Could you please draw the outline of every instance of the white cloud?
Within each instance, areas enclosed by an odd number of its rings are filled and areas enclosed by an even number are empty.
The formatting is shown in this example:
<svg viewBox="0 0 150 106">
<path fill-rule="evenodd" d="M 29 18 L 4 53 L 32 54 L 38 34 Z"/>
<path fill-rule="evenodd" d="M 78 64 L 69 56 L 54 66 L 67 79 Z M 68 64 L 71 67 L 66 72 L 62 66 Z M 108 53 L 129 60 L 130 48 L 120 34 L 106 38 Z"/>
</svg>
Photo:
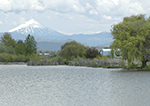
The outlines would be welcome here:
<svg viewBox="0 0 150 106">
<path fill-rule="evenodd" d="M 110 16 L 103 15 L 103 18 L 107 20 L 111 20 L 113 18 Z"/>
<path fill-rule="evenodd" d="M 0 0 L 0 4 L 4 4 L 2 5 L 0 5 L 0 10 L 3 11 L 7 12 L 10 11 L 22 11 L 26 10 L 29 11 L 27 10 L 31 11 L 29 10 L 41 11 L 48 10 L 48 9 L 60 12 L 68 12 L 72 11 L 79 12 L 85 12 L 85 7 L 84 7 L 80 4 L 79 0 L 41 0 L 43 1 L 39 0 Z"/>
<path fill-rule="evenodd" d="M 0 20 L 0 24 L 3 24 L 2 20 L 1 22 Z"/>
<path fill-rule="evenodd" d="M 118 5 L 119 3 L 118 4 L 119 0 L 112 0 L 115 5 Z"/>
<path fill-rule="evenodd" d="M 85 8 L 80 4 L 79 0 L 54 0 L 56 1 L 52 0 L 54 1 L 50 0 L 52 1 L 46 0 L 44 0 L 42 1 L 46 8 L 47 9 L 51 9 L 56 11 L 65 12 L 71 12 L 69 11 L 73 12 L 71 11 L 80 12 L 85 12 Z"/>
<path fill-rule="evenodd" d="M 86 0 L 88 1 L 80 0 L 0 0 L 0 4 L 4 4 L 2 5 L 0 5 L 0 11 L 8 12 L 12 12 L 29 11 L 39 11 L 43 12 L 49 10 L 62 13 L 75 13 L 84 14 L 88 12 L 90 16 L 91 15 L 99 15 L 99 17 L 102 17 L 103 15 L 116 16 L 116 15 L 122 17 L 128 15 L 144 13 L 149 13 L 149 9 L 150 1 L 146 0 L 145 2 L 141 0 L 102 0 L 92 0 L 94 1 Z"/>
<path fill-rule="evenodd" d="M 73 9 L 77 12 L 85 12 L 85 10 L 81 5 L 81 7 L 77 5 L 73 5 Z"/>
<path fill-rule="evenodd" d="M 36 10 L 43 11 L 45 8 L 39 1 L 35 0 L 31 0 L 30 3 L 30 7 L 32 10 Z"/>
<path fill-rule="evenodd" d="M 0 5 L 1 3 L 0 8 L 0 10 L 7 11 L 11 9 L 11 4 L 9 0 L 0 0 Z"/>
<path fill-rule="evenodd" d="M 92 4 L 91 6 L 90 3 L 85 3 L 86 5 L 87 10 L 88 9 L 93 8 Z"/>
<path fill-rule="evenodd" d="M 131 14 L 145 13 L 145 11 L 141 5 L 140 3 L 136 2 L 135 3 L 131 3 L 129 6 L 129 10 Z"/>
<path fill-rule="evenodd" d="M 6 23 L 10 25 L 17 25 L 23 23 L 26 19 L 27 21 L 31 17 L 39 19 L 38 21 L 44 21 L 47 25 L 48 26 L 53 27 L 54 25 L 54 29 L 60 28 L 58 29 L 60 31 L 68 33 L 67 30 L 70 33 L 75 31 L 82 32 L 82 30 L 86 30 L 89 32 L 95 32 L 100 30 L 109 29 L 111 25 L 112 25 L 121 21 L 122 21 L 123 17 L 132 15 L 137 14 L 146 14 L 148 17 L 150 14 L 150 9 L 149 4 L 150 6 L 150 1 L 148 0 L 142 1 L 144 0 L 0 0 L 0 6 L 1 20 L 3 20 L 3 22 L 0 22 L 1 25 L 3 23 L 3 25 Z M 65 24 L 65 27 L 60 27 Z M 60 29 L 64 29 L 65 31 L 64 31 Z M 45 22 L 48 21 L 50 22 Z M 66 26 L 66 30 L 65 29 Z"/>
<path fill-rule="evenodd" d="M 135 1 L 127 0 L 119 0 L 121 1 L 117 0 L 96 0 L 97 8 L 98 12 L 104 15 L 105 13 L 105 15 L 107 14 L 115 16 L 116 15 L 122 15 L 120 16 L 129 15 L 138 14 L 142 13 L 142 14 L 146 13 L 146 11 L 150 4 L 150 1 L 144 2 L 145 1 L 133 0 Z"/>
<path fill-rule="evenodd" d="M 89 14 L 99 15 L 98 14 L 98 13 L 95 9 L 91 9 L 93 10 L 90 10 Z"/>
<path fill-rule="evenodd" d="M 24 17 L 22 16 L 26 14 L 23 12 L 19 14 L 13 13 L 8 13 L 6 16 L 6 20 L 5 18 L 6 22 L 6 23 L 10 24 L 11 22 L 11 24 L 16 25 L 24 23 L 26 21 Z"/>
<path fill-rule="evenodd" d="M 97 8 L 98 11 L 102 14 L 107 13 L 105 12 L 110 12 L 110 11 L 114 4 L 112 1 L 113 0 L 96 0 Z"/>
</svg>

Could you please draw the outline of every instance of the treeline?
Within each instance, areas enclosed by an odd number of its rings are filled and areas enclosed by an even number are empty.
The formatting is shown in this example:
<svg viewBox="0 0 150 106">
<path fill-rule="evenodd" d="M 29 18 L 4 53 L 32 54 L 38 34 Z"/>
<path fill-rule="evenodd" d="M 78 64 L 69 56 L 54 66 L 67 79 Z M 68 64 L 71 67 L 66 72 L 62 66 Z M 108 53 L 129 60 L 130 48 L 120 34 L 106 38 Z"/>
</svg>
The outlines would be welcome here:
<svg viewBox="0 0 150 106">
<path fill-rule="evenodd" d="M 33 58 L 32 61 L 29 62 L 28 65 L 76 65 L 80 65 L 81 63 L 80 64 L 76 64 L 77 63 L 74 61 L 80 61 L 82 58 L 84 61 L 88 59 L 88 60 L 99 59 L 101 58 L 101 54 L 100 53 L 96 48 L 92 47 L 87 47 L 75 41 L 70 41 L 72 42 L 68 42 L 61 46 L 61 50 L 57 52 L 57 55 L 53 57 L 49 56 L 49 58 L 45 57 L 47 58 L 40 58 L 42 59 L 37 58 Z M 83 64 L 84 66 L 89 65 L 87 62 L 85 65 Z M 92 64 L 94 64 L 93 61 Z M 91 63 L 90 60 L 89 62 Z M 75 64 L 74 64 L 73 63 L 75 62 Z"/>
<path fill-rule="evenodd" d="M 0 38 L 0 62 L 26 62 L 30 61 L 31 56 L 36 54 L 37 52 L 37 44 L 33 36 L 30 35 L 30 34 L 26 37 L 25 41 L 19 40 L 17 41 L 12 38 L 11 34 L 6 32 L 6 33 L 3 34 Z"/>
<path fill-rule="evenodd" d="M 120 59 L 113 59 L 107 56 L 102 56 L 101 54 L 96 48 L 92 47 L 88 47 L 81 44 L 75 41 L 70 41 L 72 42 L 68 42 L 61 46 L 61 50 L 56 53 L 58 55 L 54 56 L 48 56 L 50 57 L 45 56 L 45 59 L 43 56 L 42 58 L 40 57 L 36 58 L 38 57 L 31 58 L 33 59 L 29 62 L 28 61 L 28 65 L 65 65 L 76 66 L 80 66 L 97 67 L 105 67 L 109 66 L 117 68 L 119 66 L 120 68 Z"/>
<path fill-rule="evenodd" d="M 48 56 L 42 56 L 38 55 L 38 53 L 42 53 L 42 51 L 39 51 L 37 54 L 37 44 L 34 38 L 34 37 L 29 34 L 26 38 L 25 41 L 19 40 L 17 41 L 13 39 L 10 33 L 4 33 L 0 38 L 0 62 L 27 62 L 29 66 L 30 65 L 65 65 L 84 66 L 96 67 L 105 66 L 111 66 L 116 65 L 116 63 L 119 64 L 118 59 L 114 64 L 113 60 L 112 63 L 110 60 L 108 61 L 104 59 L 104 55 L 103 58 L 100 53 L 96 48 L 92 47 L 88 47 L 82 44 L 75 41 L 68 42 L 61 46 L 61 50 L 56 52 L 52 52 L 46 51 L 44 53 L 48 52 L 51 54 Z"/>
</svg>

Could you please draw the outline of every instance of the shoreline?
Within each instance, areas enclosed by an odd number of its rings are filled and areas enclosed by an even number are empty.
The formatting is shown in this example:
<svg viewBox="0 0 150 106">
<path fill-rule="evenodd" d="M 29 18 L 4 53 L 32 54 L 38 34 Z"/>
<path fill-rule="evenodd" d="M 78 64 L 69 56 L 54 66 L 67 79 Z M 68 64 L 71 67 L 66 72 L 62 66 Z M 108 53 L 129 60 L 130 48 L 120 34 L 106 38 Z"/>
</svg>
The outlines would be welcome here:
<svg viewBox="0 0 150 106">
<path fill-rule="evenodd" d="M 122 69 L 128 71 L 150 71 L 150 69 L 148 68 L 142 69 L 139 67 L 123 68 L 119 66 L 100 66 L 96 67 L 92 66 L 88 66 L 76 65 L 78 66 L 74 65 L 28 65 L 28 63 L 22 62 L 0 62 L 0 65 L 20 65 L 33 66 L 68 66 L 79 67 L 83 67 L 96 68 L 109 69 Z"/>
<path fill-rule="evenodd" d="M 36 65 L 38 64 L 34 65 L 36 64 L 32 65 L 31 64 L 29 65 L 28 63 L 22 62 L 0 62 L 0 65 L 21 65 L 34 66 L 68 66 L 81 67 L 86 67 L 97 68 L 110 69 L 117 69 L 122 67 L 115 66 L 117 67 L 113 66 L 104 66 L 106 67 L 99 66 L 93 67 L 95 66 L 90 66 L 82 65 L 84 66 L 80 65 L 64 65 L 66 64 L 62 65 L 58 65 L 60 64 L 54 65 L 45 65 L 47 64 L 43 65 Z"/>
<path fill-rule="evenodd" d="M 0 65 L 27 65 L 27 63 L 23 62 L 0 62 Z"/>
</svg>

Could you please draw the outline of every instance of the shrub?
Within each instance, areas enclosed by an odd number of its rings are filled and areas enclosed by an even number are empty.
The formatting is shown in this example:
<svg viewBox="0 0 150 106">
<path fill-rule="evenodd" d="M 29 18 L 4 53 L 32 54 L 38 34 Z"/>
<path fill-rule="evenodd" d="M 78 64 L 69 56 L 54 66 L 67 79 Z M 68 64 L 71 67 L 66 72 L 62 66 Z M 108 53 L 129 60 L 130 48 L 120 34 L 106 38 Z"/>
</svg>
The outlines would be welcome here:
<svg viewBox="0 0 150 106">
<path fill-rule="evenodd" d="M 12 62 L 12 59 L 11 54 L 6 53 L 2 53 L 1 55 L 0 53 L 0 62 Z"/>
<path fill-rule="evenodd" d="M 97 57 L 101 55 L 99 51 L 94 47 L 90 47 L 92 48 L 87 48 L 86 50 L 85 57 L 88 58 L 92 59 Z"/>
</svg>

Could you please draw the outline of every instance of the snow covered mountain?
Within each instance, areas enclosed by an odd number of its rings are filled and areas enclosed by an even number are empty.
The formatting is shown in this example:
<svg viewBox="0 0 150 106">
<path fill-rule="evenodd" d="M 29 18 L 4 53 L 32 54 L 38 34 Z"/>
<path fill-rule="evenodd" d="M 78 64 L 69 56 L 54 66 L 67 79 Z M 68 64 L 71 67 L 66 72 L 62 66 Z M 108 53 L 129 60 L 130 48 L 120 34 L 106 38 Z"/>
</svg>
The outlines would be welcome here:
<svg viewBox="0 0 150 106">
<path fill-rule="evenodd" d="M 14 32 L 15 31 L 23 33 L 21 34 L 34 33 L 34 29 L 41 29 L 41 30 L 45 28 L 46 27 L 44 27 L 39 23 L 33 19 L 32 19 L 28 21 L 23 24 L 22 24 L 17 27 L 13 29 L 9 30 L 9 32 Z"/>
<path fill-rule="evenodd" d="M 38 22 L 33 19 L 32 19 L 28 21 L 27 21 L 23 24 L 19 25 L 19 26 L 8 31 L 12 36 L 15 40 L 25 40 L 28 34 L 33 35 L 34 37 L 37 41 L 38 50 L 60 50 L 61 45 L 65 43 L 66 42 L 74 40 L 83 44 L 90 46 L 98 46 L 96 45 L 110 46 L 107 44 L 111 44 L 113 41 L 113 39 L 110 33 L 108 32 L 104 32 L 92 34 L 74 34 L 70 36 L 66 35 L 65 35 L 54 30 L 49 28 L 45 27 Z M 0 33 L 0 37 L 2 34 L 4 33 Z"/>
<path fill-rule="evenodd" d="M 57 38 L 62 37 L 65 35 L 63 34 L 62 34 L 56 31 L 49 28 L 43 26 L 38 22 L 33 19 L 32 19 L 28 21 L 27 21 L 23 24 L 19 25 L 19 26 L 8 31 L 8 32 L 12 34 L 12 36 L 16 38 L 16 39 L 20 39 L 21 37 L 21 39 L 25 37 L 29 34 L 33 35 L 35 38 L 39 38 L 52 39 L 59 39 Z"/>
</svg>

